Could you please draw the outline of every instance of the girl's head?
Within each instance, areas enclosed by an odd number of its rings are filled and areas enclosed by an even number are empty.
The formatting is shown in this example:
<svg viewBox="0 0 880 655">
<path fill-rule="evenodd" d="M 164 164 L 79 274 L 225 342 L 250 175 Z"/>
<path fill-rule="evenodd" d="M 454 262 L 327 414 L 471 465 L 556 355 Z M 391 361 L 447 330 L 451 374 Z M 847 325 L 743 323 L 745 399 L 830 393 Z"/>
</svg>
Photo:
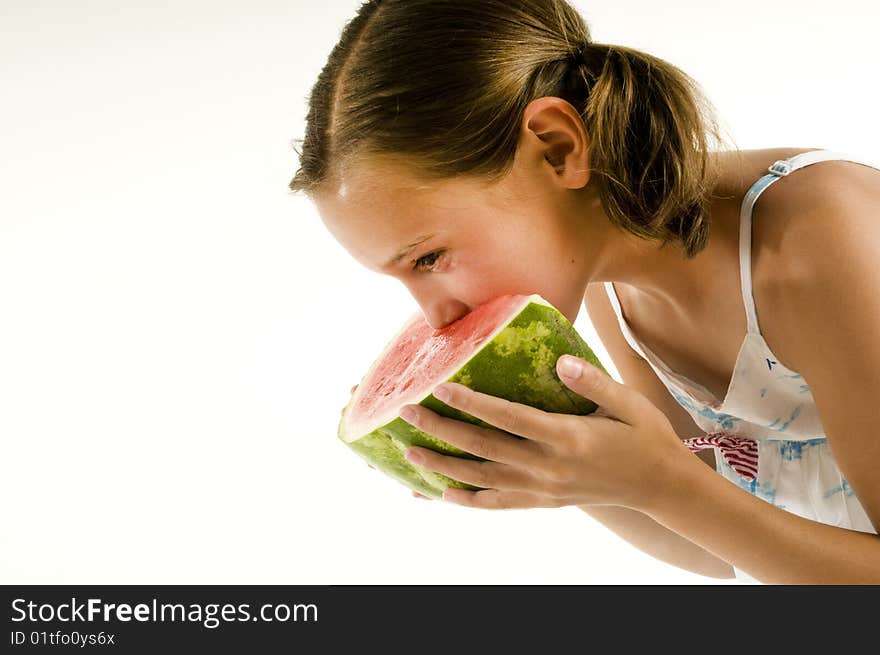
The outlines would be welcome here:
<svg viewBox="0 0 880 655">
<path fill-rule="evenodd" d="M 299 168 L 289 186 L 312 197 L 328 229 L 356 259 L 371 269 L 397 277 L 410 289 L 431 324 L 439 328 L 491 297 L 505 293 L 540 293 L 574 320 L 586 287 L 610 253 L 634 252 L 632 244 L 675 244 L 688 259 L 705 247 L 709 233 L 708 203 L 718 171 L 710 152 L 710 142 L 722 142 L 710 106 L 693 80 L 668 62 L 631 48 L 593 43 L 583 18 L 564 0 L 369 0 L 347 24 L 311 92 Z M 393 254 L 428 234 L 437 234 L 386 268 Z"/>
</svg>

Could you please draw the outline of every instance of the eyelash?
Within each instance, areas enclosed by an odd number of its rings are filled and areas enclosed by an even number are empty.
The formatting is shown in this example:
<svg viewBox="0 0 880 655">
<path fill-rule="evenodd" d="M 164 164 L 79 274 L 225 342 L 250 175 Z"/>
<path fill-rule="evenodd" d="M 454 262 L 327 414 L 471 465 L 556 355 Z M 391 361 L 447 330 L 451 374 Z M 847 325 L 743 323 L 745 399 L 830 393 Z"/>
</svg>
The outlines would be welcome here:
<svg viewBox="0 0 880 655">
<path fill-rule="evenodd" d="M 435 255 L 439 256 L 443 254 L 446 250 L 438 250 L 427 254 L 417 259 L 412 269 L 417 271 L 421 270 L 425 270 L 421 265 L 422 260 L 430 258 Z M 433 268 L 428 268 L 427 270 L 433 270 Z"/>
</svg>

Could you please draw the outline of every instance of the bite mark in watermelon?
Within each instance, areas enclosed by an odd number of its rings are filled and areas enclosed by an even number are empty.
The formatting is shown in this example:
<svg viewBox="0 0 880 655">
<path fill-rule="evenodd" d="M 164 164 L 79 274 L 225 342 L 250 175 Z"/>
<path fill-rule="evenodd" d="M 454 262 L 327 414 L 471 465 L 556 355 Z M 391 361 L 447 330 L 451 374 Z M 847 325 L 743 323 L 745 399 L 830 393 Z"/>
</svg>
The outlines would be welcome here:
<svg viewBox="0 0 880 655">
<path fill-rule="evenodd" d="M 500 296 L 478 307 L 465 316 L 439 330 L 432 329 L 419 311 L 409 318 L 365 374 L 344 410 L 338 429 L 338 437 L 363 458 L 383 472 L 414 490 L 433 498 L 439 498 L 447 487 L 475 490 L 479 488 L 431 471 L 406 461 L 404 451 L 412 445 L 427 447 L 439 452 L 477 460 L 481 459 L 419 430 L 399 417 L 398 412 L 406 404 L 419 404 L 441 415 L 477 425 L 492 427 L 479 419 L 447 406 L 432 395 L 433 388 L 444 382 L 455 382 L 480 392 L 536 407 L 549 412 L 583 415 L 595 412 L 597 405 L 569 389 L 556 375 L 556 361 L 562 354 L 572 354 L 588 361 L 604 371 L 604 367 L 564 315 L 538 294 Z"/>
</svg>

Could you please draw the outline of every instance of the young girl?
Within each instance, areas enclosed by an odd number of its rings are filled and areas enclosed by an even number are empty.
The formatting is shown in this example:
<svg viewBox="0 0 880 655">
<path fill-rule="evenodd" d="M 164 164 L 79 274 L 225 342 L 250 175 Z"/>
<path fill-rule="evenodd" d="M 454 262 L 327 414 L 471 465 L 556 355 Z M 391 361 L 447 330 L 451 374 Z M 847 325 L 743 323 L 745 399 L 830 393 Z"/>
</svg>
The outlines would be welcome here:
<svg viewBox="0 0 880 655">
<path fill-rule="evenodd" d="M 712 149 L 721 139 L 709 105 L 691 78 L 664 60 L 630 48 L 593 42 L 583 18 L 563 0 L 370 0 L 347 25 L 313 88 L 298 170 L 289 187 L 309 194 L 331 234 L 366 268 L 402 281 L 435 329 L 443 327 L 496 295 L 539 293 L 574 322 L 582 303 L 621 376 L 622 385 L 580 359 L 570 373 L 559 360 L 556 371 L 568 386 L 599 404 L 598 413 L 584 417 L 545 413 L 451 384 L 449 403 L 499 428 L 493 431 L 441 417 L 420 406 L 405 420 L 488 461 L 475 462 L 413 447 L 407 453 L 412 462 L 486 489 L 446 492 L 445 499 L 475 508 L 579 507 L 639 548 L 660 559 L 705 575 L 768 583 L 880 583 L 880 447 L 873 408 L 880 393 L 880 276 L 874 270 L 875 253 L 880 252 L 880 171 L 851 157 L 821 149 L 787 148 L 747 151 Z"/>
</svg>

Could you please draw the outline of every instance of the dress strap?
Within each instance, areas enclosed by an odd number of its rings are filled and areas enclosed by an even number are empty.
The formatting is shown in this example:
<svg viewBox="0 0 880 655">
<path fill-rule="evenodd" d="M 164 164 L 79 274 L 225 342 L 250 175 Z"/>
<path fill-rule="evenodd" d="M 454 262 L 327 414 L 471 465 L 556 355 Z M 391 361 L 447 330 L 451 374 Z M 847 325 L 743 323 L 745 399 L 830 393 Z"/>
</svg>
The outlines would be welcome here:
<svg viewBox="0 0 880 655">
<path fill-rule="evenodd" d="M 768 167 L 768 173 L 757 180 L 745 195 L 741 206 L 739 244 L 739 259 L 742 295 L 747 317 L 749 333 L 760 335 L 752 289 L 751 266 L 751 221 L 754 204 L 763 191 L 780 178 L 788 175 L 796 170 L 818 162 L 830 160 L 846 160 L 877 168 L 875 166 L 857 158 L 839 152 L 828 150 L 818 150 L 801 153 L 784 160 L 778 160 Z"/>
<path fill-rule="evenodd" d="M 612 281 L 604 281 L 604 286 L 610 302 L 616 315 L 622 333 L 630 347 L 642 357 L 647 362 L 651 365 L 651 360 L 647 356 L 638 341 L 631 332 L 627 323 L 622 314 L 622 309 Z"/>
</svg>

